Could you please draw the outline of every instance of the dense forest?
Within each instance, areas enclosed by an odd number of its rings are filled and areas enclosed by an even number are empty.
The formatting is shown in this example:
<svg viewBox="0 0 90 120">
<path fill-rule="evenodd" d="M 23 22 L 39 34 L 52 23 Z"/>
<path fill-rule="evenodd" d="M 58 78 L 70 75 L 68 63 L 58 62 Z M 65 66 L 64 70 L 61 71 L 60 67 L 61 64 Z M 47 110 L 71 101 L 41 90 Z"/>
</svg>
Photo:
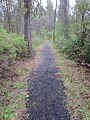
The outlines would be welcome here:
<svg viewBox="0 0 90 120">
<path fill-rule="evenodd" d="M 55 57 L 59 60 L 61 60 L 60 57 L 65 56 L 65 59 L 75 62 L 75 63 L 80 65 L 80 66 L 79 70 L 82 67 L 86 67 L 83 69 L 90 69 L 90 0 L 76 0 L 73 6 L 74 7 L 70 6 L 70 1 L 68 0 L 56 0 L 56 4 L 54 5 L 52 1 L 53 0 L 47 0 L 46 2 L 46 6 L 42 5 L 42 0 L 0 0 L 0 120 L 8 119 L 10 120 L 14 120 L 15 116 L 16 111 L 20 109 L 20 110 L 25 108 L 25 97 L 28 98 L 28 94 L 23 98 L 23 92 L 20 90 L 28 87 L 27 83 L 21 83 L 21 81 L 18 81 L 17 77 L 19 72 L 20 72 L 20 74 L 24 72 L 24 74 L 28 71 L 30 73 L 31 70 L 36 58 L 36 56 L 39 56 L 39 49 L 40 51 L 42 45 L 45 44 L 51 44 L 51 48 L 54 53 L 55 51 Z M 86 96 L 86 105 L 84 110 L 84 108 L 80 111 L 79 111 L 78 120 L 89 120 L 90 118 L 90 105 L 88 105 L 88 99 L 89 97 L 89 103 L 90 101 L 90 96 L 89 94 L 88 98 Z M 12 89 L 19 89 L 18 99 L 23 99 L 20 105 L 19 106 L 17 102 L 13 105 L 13 100 L 14 98 L 17 99 L 17 97 L 15 98 L 13 91 L 15 92 L 16 91 Z M 24 71 L 21 69 L 17 70 L 19 66 L 19 69 L 22 63 L 22 69 L 23 69 L 24 67 Z M 82 88 L 86 94 L 87 96 L 87 93 L 86 89 Z M 75 110 L 74 113 L 75 115 L 75 111 L 78 115 L 78 110 Z M 27 66 L 23 66 L 23 64 L 27 64 Z M 90 81 L 89 83 L 89 91 L 90 89 Z M 58 63 L 57 62 L 58 66 L 62 65 Z M 25 67 L 30 66 L 30 69 Z M 90 78 L 85 78 L 85 75 L 84 77 L 85 79 L 89 79 Z M 27 77 L 27 74 L 23 76 Z M 73 108 L 71 108 L 71 112 Z M 72 119 L 76 120 L 76 118 Z M 12 104 L 13 106 L 11 109 Z M 80 106 L 77 107 L 80 108 Z M 58 59 L 57 57 L 58 54 Z M 17 65 L 18 62 L 18 66 Z"/>
<path fill-rule="evenodd" d="M 51 37 L 54 37 L 54 41 L 57 42 L 61 43 L 63 44 L 58 46 L 62 46 L 62 50 L 70 57 L 76 59 L 77 59 L 86 63 L 90 63 L 90 55 L 89 50 L 90 52 L 89 45 L 90 45 L 89 40 L 90 34 L 89 36 L 90 29 L 89 31 L 90 23 L 89 25 L 90 20 L 89 16 L 90 14 L 89 0 L 84 1 L 82 0 L 77 0 L 75 5 L 74 8 L 71 8 L 68 0 L 63 1 L 62 0 L 57 8 L 57 4 L 55 9 L 56 10 L 54 10 L 52 1 L 48 0 L 47 0 L 47 4 L 46 9 L 44 9 L 41 3 L 41 1 L 31 1 L 33 3 L 28 3 L 29 1 L 8 1 L 10 0 L 3 1 L 1 0 L 0 3 L 0 21 L 1 31 L 5 30 L 4 29 L 8 32 L 6 33 L 15 33 L 19 35 L 26 36 L 24 37 L 28 42 L 28 47 L 30 48 L 30 55 L 33 56 L 33 51 L 31 36 L 37 36 L 44 39 L 48 39 L 52 40 L 53 38 Z M 2 44 L 1 51 L 2 52 L 7 51 L 3 49 L 5 48 L 4 47 Z M 28 37 L 28 31 L 30 35 Z M 31 40 L 28 41 L 28 39 L 29 39 Z M 30 45 L 29 42 L 30 42 L 31 42 Z M 31 32 L 32 29 L 32 34 Z M 28 27 L 29 25 L 29 29 Z"/>
</svg>

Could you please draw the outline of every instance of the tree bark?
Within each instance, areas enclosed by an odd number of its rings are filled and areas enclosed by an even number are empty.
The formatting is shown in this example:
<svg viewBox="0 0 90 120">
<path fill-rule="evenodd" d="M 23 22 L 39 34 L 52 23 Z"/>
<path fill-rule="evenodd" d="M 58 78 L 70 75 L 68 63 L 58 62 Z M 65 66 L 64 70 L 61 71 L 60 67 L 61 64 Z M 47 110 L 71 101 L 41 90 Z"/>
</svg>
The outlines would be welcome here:
<svg viewBox="0 0 90 120">
<path fill-rule="evenodd" d="M 30 25 L 31 21 L 31 18 L 30 20 L 31 16 L 31 12 L 32 0 L 24 0 L 25 13 L 24 18 L 24 36 L 26 41 L 27 39 L 28 45 L 28 49 L 30 54 L 30 58 L 34 58 L 34 53 L 32 45 L 32 41 L 31 30 L 31 23 Z"/>
<path fill-rule="evenodd" d="M 6 4 L 7 16 L 7 26 L 8 24 L 7 32 L 10 32 L 11 30 L 11 24 L 10 19 L 11 21 L 10 14 L 10 6 L 8 2 L 8 0 L 5 0 Z"/>
<path fill-rule="evenodd" d="M 57 6 L 57 0 L 56 0 L 56 4 L 54 16 L 54 21 L 53 34 L 53 42 L 55 42 L 55 32 L 56 22 L 56 18 Z"/>
</svg>

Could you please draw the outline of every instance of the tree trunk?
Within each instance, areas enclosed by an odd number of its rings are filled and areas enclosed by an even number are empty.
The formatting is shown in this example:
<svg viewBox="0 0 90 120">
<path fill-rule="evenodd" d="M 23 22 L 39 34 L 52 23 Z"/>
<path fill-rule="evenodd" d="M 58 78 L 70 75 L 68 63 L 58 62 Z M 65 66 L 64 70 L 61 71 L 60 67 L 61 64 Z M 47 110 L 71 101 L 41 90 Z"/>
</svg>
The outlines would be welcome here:
<svg viewBox="0 0 90 120">
<path fill-rule="evenodd" d="M 57 0 L 56 0 L 56 4 L 54 16 L 54 21 L 53 34 L 53 42 L 55 42 L 55 32 L 56 22 L 56 18 L 57 6 Z"/>
<path fill-rule="evenodd" d="M 85 22 L 84 24 L 85 18 L 85 12 L 84 12 L 81 14 L 82 18 L 82 37 L 81 35 L 82 39 L 81 37 L 82 41 L 83 45 L 84 45 L 85 35 Z"/>
<path fill-rule="evenodd" d="M 11 20 L 10 16 L 11 18 L 10 13 L 10 3 L 9 5 L 8 0 L 5 0 L 6 4 L 7 16 L 7 23 L 8 29 L 7 27 L 7 32 L 10 32 L 11 30 L 11 23 L 10 20 Z"/>
<path fill-rule="evenodd" d="M 31 26 L 30 22 L 32 21 L 30 21 L 31 15 L 31 7 L 32 3 L 31 5 L 32 1 L 33 0 L 24 0 L 24 4 L 25 10 L 26 11 L 24 17 L 24 36 L 26 41 L 27 39 L 29 52 L 30 54 L 30 58 L 34 58 L 34 53 L 32 45 L 32 41 L 31 30 Z"/>
</svg>

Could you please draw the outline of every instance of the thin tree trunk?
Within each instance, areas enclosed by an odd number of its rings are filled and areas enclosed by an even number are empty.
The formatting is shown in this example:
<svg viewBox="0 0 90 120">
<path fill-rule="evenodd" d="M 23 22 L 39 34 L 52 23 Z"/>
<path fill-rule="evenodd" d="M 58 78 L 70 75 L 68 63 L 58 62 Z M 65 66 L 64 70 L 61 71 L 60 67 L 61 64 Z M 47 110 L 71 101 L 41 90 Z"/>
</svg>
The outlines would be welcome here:
<svg viewBox="0 0 90 120">
<path fill-rule="evenodd" d="M 7 14 L 7 21 L 8 27 L 7 32 L 10 32 L 11 31 L 11 27 L 10 18 L 10 5 L 8 5 L 8 1 L 6 0 L 6 4 Z"/>
<path fill-rule="evenodd" d="M 85 22 L 84 24 L 85 16 L 85 12 L 81 14 L 82 16 L 82 41 L 84 45 L 85 33 Z"/>
<path fill-rule="evenodd" d="M 56 4 L 54 16 L 54 21 L 53 34 L 53 42 L 55 42 L 55 35 L 56 23 L 56 18 L 57 6 L 57 0 L 56 0 Z"/>
</svg>

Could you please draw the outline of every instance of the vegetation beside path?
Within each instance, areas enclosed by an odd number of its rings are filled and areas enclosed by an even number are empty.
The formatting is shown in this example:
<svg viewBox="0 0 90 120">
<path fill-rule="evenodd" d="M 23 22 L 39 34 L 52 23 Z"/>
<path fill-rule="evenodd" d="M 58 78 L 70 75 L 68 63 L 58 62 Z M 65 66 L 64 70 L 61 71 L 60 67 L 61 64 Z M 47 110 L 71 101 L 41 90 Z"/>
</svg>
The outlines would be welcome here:
<svg viewBox="0 0 90 120">
<path fill-rule="evenodd" d="M 61 76 L 64 81 L 66 88 L 67 88 L 66 91 L 68 99 L 68 108 L 71 113 L 72 118 L 70 119 L 73 120 L 90 120 L 90 69 L 88 69 L 84 67 L 81 66 L 73 61 L 68 59 L 66 55 L 62 54 L 58 48 L 54 45 L 52 45 L 52 50 L 55 56 L 57 66 L 58 72 L 59 70 L 59 75 Z"/>
<path fill-rule="evenodd" d="M 28 50 L 27 45 L 25 40 L 24 42 L 23 36 L 15 34 L 16 33 L 7 33 L 4 29 L 0 28 L 0 120 L 19 120 L 18 116 L 19 117 L 20 117 L 25 114 L 26 103 L 25 105 L 25 103 L 28 96 L 27 92 L 28 94 L 27 87 L 28 89 L 27 79 L 33 68 L 34 63 L 37 58 L 35 58 L 32 62 L 29 58 Z M 39 51 L 39 46 L 41 45 L 41 41 L 37 38 L 34 38 L 33 43 L 34 51 L 35 49 L 36 53 L 37 55 Z"/>
</svg>

